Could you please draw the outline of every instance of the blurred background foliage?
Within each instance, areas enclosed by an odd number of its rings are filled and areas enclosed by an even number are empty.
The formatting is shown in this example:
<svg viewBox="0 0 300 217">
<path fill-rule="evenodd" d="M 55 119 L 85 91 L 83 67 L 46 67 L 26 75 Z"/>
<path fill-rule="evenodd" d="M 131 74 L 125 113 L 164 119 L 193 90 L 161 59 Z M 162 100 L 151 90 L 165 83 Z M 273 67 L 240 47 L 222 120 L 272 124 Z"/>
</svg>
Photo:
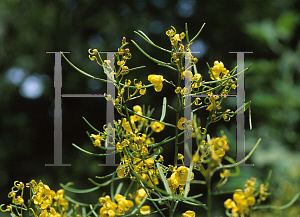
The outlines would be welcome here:
<svg viewBox="0 0 300 217">
<path fill-rule="evenodd" d="M 95 1 L 63 0 L 53 1 L 27 0 L 2 0 L 0 4 L 0 177 L 0 201 L 7 204 L 11 201 L 6 197 L 15 180 L 27 182 L 32 179 L 41 180 L 55 190 L 60 188 L 59 183 L 74 182 L 76 188 L 88 188 L 93 186 L 87 179 L 106 174 L 116 168 L 98 167 L 99 163 L 105 163 L 105 158 L 100 159 L 81 153 L 70 144 L 74 143 L 92 152 L 102 152 L 93 146 L 85 131 L 93 132 L 81 118 L 85 117 L 93 125 L 100 130 L 105 122 L 105 100 L 101 98 L 64 98 L 62 102 L 63 116 L 63 163 L 71 164 L 71 167 L 45 167 L 46 163 L 53 163 L 54 129 L 53 123 L 54 93 L 53 54 L 46 54 L 45 51 L 71 51 L 66 56 L 78 67 L 93 75 L 104 78 L 102 70 L 96 63 L 89 60 L 87 50 L 94 47 L 101 51 L 117 51 L 124 35 L 129 43 L 132 38 L 149 54 L 158 59 L 169 61 L 170 56 L 152 47 L 132 31 L 143 30 L 157 45 L 170 49 L 169 39 L 164 33 L 173 25 L 179 33 L 184 31 L 184 24 L 188 23 L 190 37 L 194 37 L 204 22 L 206 25 L 198 39 L 193 42 L 192 50 L 201 52 L 198 56 L 198 70 L 204 77 L 207 72 L 206 62 L 212 65 L 215 60 L 222 61 L 228 70 L 236 66 L 236 55 L 227 53 L 231 51 L 252 51 L 254 54 L 245 54 L 245 66 L 253 64 L 245 79 L 246 101 L 251 100 L 253 130 L 249 131 L 248 112 L 246 112 L 246 154 L 260 137 L 262 142 L 248 163 L 254 163 L 255 167 L 241 167 L 241 177 L 231 179 L 223 189 L 243 188 L 243 183 L 252 176 L 256 177 L 262 182 L 269 170 L 274 170 L 269 189 L 275 189 L 274 194 L 265 202 L 275 205 L 284 205 L 300 190 L 300 137 L 299 133 L 300 103 L 300 24 L 299 1 L 218 1 L 172 0 Z M 68 65 L 66 61 L 62 60 L 62 94 L 89 93 L 106 93 L 106 85 L 83 76 Z M 132 58 L 128 63 L 129 68 L 144 65 L 148 67 L 128 74 L 129 79 L 136 78 L 147 84 L 147 77 L 150 73 L 161 74 L 169 80 L 176 79 L 174 73 L 153 63 L 142 54 L 130 43 Z M 140 103 L 156 108 L 153 117 L 160 118 L 162 97 L 167 96 L 169 105 L 173 103 L 173 88 L 165 83 L 162 92 L 158 94 L 150 88 L 144 97 L 130 103 L 129 108 Z M 213 137 L 220 136 L 220 130 L 224 130 L 230 142 L 230 156 L 235 157 L 235 120 L 228 122 L 219 122 L 211 126 L 210 133 Z M 289 209 L 282 211 L 269 210 L 256 212 L 254 216 L 296 216 L 300 211 L 299 201 Z M 225 216 L 223 202 L 233 195 L 223 195 L 214 200 L 215 207 L 213 216 Z M 95 202 L 106 189 L 101 189 L 96 193 L 89 195 L 70 195 L 84 202 Z M 192 208 L 200 217 L 203 210 L 190 207 L 178 207 L 178 214 Z M 236 110 L 235 100 L 224 101 L 223 108 L 229 107 Z M 162 133 L 155 135 L 155 139 L 159 141 L 172 131 L 165 129 Z M 164 145 L 165 153 L 173 151 L 172 144 Z M 172 121 L 172 111 L 168 111 L 166 121 Z M 173 157 L 164 159 L 166 164 L 171 164 Z M 198 115 L 207 115 L 206 111 L 201 111 Z M 204 187 L 198 191 L 206 191 Z"/>
</svg>

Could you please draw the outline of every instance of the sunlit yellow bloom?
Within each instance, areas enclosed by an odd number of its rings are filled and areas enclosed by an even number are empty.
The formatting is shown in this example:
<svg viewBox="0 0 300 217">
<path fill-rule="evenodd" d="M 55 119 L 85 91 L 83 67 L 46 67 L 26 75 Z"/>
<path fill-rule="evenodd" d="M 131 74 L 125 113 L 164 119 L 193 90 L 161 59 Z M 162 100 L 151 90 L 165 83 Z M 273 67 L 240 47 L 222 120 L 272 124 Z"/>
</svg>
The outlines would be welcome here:
<svg viewBox="0 0 300 217">
<path fill-rule="evenodd" d="M 262 201 L 266 200 L 266 192 L 268 188 L 268 185 L 261 184 L 260 187 L 260 198 Z"/>
<path fill-rule="evenodd" d="M 142 188 L 138 190 L 137 189 L 137 194 L 135 200 L 136 204 L 139 205 L 143 199 L 143 198 L 147 196 L 147 195 L 146 191 Z"/>
<path fill-rule="evenodd" d="M 128 79 L 128 81 L 126 78 L 125 82 L 125 86 L 130 86 L 131 82 L 132 81 Z"/>
<path fill-rule="evenodd" d="M 122 66 L 125 64 L 125 61 L 121 60 L 123 61 L 117 61 L 117 65 Z"/>
<path fill-rule="evenodd" d="M 102 205 L 103 205 L 100 210 L 100 214 L 99 217 L 113 217 L 117 214 L 115 214 L 116 207 L 117 209 L 117 204 L 112 202 L 109 196 L 107 195 L 104 197 L 99 198 L 99 200 L 101 204 Z"/>
<path fill-rule="evenodd" d="M 190 78 L 192 82 L 193 76 L 193 75 L 191 71 L 184 71 L 181 73 L 181 77 L 184 81 L 184 78 L 188 76 L 188 74 L 190 74 Z"/>
<path fill-rule="evenodd" d="M 58 190 L 55 197 L 54 198 L 57 202 L 59 205 L 64 206 L 65 206 L 65 209 L 68 205 L 68 201 L 65 197 L 64 199 L 64 189 L 59 189 L 61 190 Z"/>
<path fill-rule="evenodd" d="M 142 148 L 142 153 L 143 155 L 147 155 L 148 153 L 148 148 L 144 145 Z"/>
<path fill-rule="evenodd" d="M 153 131 L 159 133 L 157 132 L 161 132 L 164 128 L 166 126 L 162 124 L 156 121 L 157 122 L 154 122 L 151 126 L 151 127 Z"/>
<path fill-rule="evenodd" d="M 142 214 L 146 214 L 150 213 L 150 206 L 146 205 L 144 207 L 143 205 L 140 209 L 140 213 Z"/>
<path fill-rule="evenodd" d="M 195 153 L 192 158 L 192 162 L 193 164 L 197 164 L 197 163 L 200 159 L 200 158 L 199 154 Z"/>
<path fill-rule="evenodd" d="M 181 92 L 181 87 L 177 87 L 175 90 L 176 95 L 177 94 Z"/>
<path fill-rule="evenodd" d="M 156 75 L 152 74 L 148 76 L 148 80 L 155 86 L 159 86 L 162 82 L 164 79 L 163 80 L 163 76 L 159 75 Z"/>
<path fill-rule="evenodd" d="M 50 207 L 46 209 L 38 216 L 41 217 L 56 217 L 56 213 L 57 214 L 54 208 L 52 207 Z"/>
<path fill-rule="evenodd" d="M 194 75 L 194 81 L 198 82 L 201 77 L 201 74 L 198 73 Z"/>
<path fill-rule="evenodd" d="M 142 111 L 142 107 L 138 105 L 134 105 L 136 106 L 133 106 L 133 111 L 136 113 L 140 111 L 141 113 Z"/>
<path fill-rule="evenodd" d="M 178 122 L 177 125 L 178 129 L 183 130 L 184 130 L 184 121 L 187 120 L 183 117 L 181 117 Z"/>
<path fill-rule="evenodd" d="M 182 217 L 195 217 L 196 215 L 194 211 L 191 211 L 189 210 L 184 213 L 182 213 Z"/>
<path fill-rule="evenodd" d="M 139 91 L 142 87 L 142 82 L 141 81 L 135 84 L 135 85 Z"/>
<path fill-rule="evenodd" d="M 210 146 L 212 143 L 212 148 L 215 153 L 218 157 L 223 157 L 225 155 L 225 151 L 229 150 L 229 147 L 227 143 L 227 138 L 224 134 L 220 139 L 220 137 L 211 139 L 209 143 Z"/>
<path fill-rule="evenodd" d="M 15 197 L 16 193 L 13 191 L 11 191 L 10 193 L 9 191 L 8 198 Z"/>
<path fill-rule="evenodd" d="M 91 134 L 90 138 L 91 137 L 95 139 L 94 144 L 94 146 L 99 147 L 101 146 L 101 140 L 102 142 L 105 138 L 105 136 L 103 135 L 97 134 L 99 135 Z"/>
<path fill-rule="evenodd" d="M 217 79 L 215 80 L 219 80 L 220 79 L 219 76 L 221 72 L 225 69 L 226 71 L 226 68 L 224 68 L 224 64 L 220 61 L 220 64 L 217 60 L 216 62 L 215 60 L 214 65 L 211 69 L 213 75 L 211 75 L 211 79 L 213 80 Z"/>
<path fill-rule="evenodd" d="M 252 177 L 251 178 L 251 179 L 246 182 L 245 185 L 247 187 L 255 187 L 256 183 L 256 178 Z"/>
<path fill-rule="evenodd" d="M 34 197 L 34 203 L 37 204 L 41 205 L 42 210 L 43 209 L 46 209 L 52 202 L 52 200 L 56 195 L 54 191 L 50 189 L 48 185 L 42 185 L 42 186 L 39 184 L 38 192 L 37 193 Z"/>
<path fill-rule="evenodd" d="M 125 211 L 127 211 L 133 206 L 133 202 L 129 200 L 126 200 L 126 198 L 120 194 L 116 194 L 118 195 L 115 195 L 115 199 L 118 203 L 118 210 L 116 212 L 118 213 L 116 214 L 121 213 L 123 213 L 124 215 Z"/>
<path fill-rule="evenodd" d="M 166 35 L 170 37 L 174 35 L 175 35 L 175 33 L 173 29 L 166 31 Z"/>
<path fill-rule="evenodd" d="M 13 203 L 17 205 L 21 205 L 24 204 L 24 199 L 20 196 L 17 197 L 17 198 L 13 200 Z"/>
<path fill-rule="evenodd" d="M 144 89 L 140 89 L 139 93 L 142 95 L 145 95 L 146 93 L 146 88 L 142 88 Z"/>
<path fill-rule="evenodd" d="M 118 171 L 117 174 L 118 177 L 120 178 L 124 178 L 126 176 L 126 172 L 124 166 L 121 166 L 121 165 L 117 167 L 116 171 Z"/>
<path fill-rule="evenodd" d="M 32 187 L 36 184 L 35 180 L 32 180 L 28 183 L 26 183 L 26 187 Z"/>
<path fill-rule="evenodd" d="M 212 80 L 219 80 L 225 78 L 229 76 L 229 70 L 227 70 L 224 66 L 224 64 L 220 61 L 221 62 L 216 61 L 215 60 L 214 65 L 211 69 L 212 74 L 210 75 Z M 222 75 L 222 76 L 219 75 L 223 74 Z"/>
<path fill-rule="evenodd" d="M 190 169 L 184 166 L 180 166 L 177 170 L 178 176 L 179 174 L 178 181 L 179 185 L 184 185 L 186 184 L 189 170 Z M 194 174 L 195 173 L 191 172 L 191 180 L 195 179 L 194 178 Z"/>
<path fill-rule="evenodd" d="M 20 183 L 16 184 L 17 188 L 20 190 L 24 189 L 25 186 L 23 182 L 18 182 Z"/>
<path fill-rule="evenodd" d="M 182 154 L 178 153 L 178 158 L 179 160 L 183 160 L 184 158 L 184 156 Z"/>
<path fill-rule="evenodd" d="M 201 105 L 203 103 L 198 101 L 202 100 L 198 97 L 197 97 L 194 102 L 195 102 L 195 105 Z"/>
<path fill-rule="evenodd" d="M 131 128 L 132 125 L 133 128 L 136 129 L 133 119 L 131 122 L 131 125 L 130 127 L 130 125 L 129 120 L 128 122 L 126 118 L 123 118 L 122 126 L 124 130 L 131 132 L 132 132 L 132 129 Z"/>
<path fill-rule="evenodd" d="M 252 196 L 248 197 L 247 199 L 249 206 L 251 206 L 255 205 L 255 201 L 256 201 L 254 197 Z"/>
<path fill-rule="evenodd" d="M 164 79 L 163 80 L 163 76 L 159 75 L 156 75 L 152 74 L 148 76 L 148 80 L 154 85 L 155 91 L 160 92 L 162 89 L 163 85 L 162 83 Z"/>
<path fill-rule="evenodd" d="M 230 174 L 230 170 L 225 169 L 223 173 L 220 173 L 220 177 L 223 178 L 228 178 Z"/>
<path fill-rule="evenodd" d="M 149 168 L 151 168 L 153 166 L 154 162 L 154 160 L 150 158 L 149 158 L 145 161 L 145 165 Z"/>
</svg>

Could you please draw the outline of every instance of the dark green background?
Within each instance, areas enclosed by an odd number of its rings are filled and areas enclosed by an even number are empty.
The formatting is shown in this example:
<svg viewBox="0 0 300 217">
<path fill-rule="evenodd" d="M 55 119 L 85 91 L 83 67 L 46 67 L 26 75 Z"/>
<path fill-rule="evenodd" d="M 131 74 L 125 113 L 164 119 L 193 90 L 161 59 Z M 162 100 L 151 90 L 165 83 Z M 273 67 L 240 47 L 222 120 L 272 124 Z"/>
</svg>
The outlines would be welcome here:
<svg viewBox="0 0 300 217">
<path fill-rule="evenodd" d="M 85 132 L 94 133 L 85 123 L 81 117 L 85 117 L 100 130 L 105 122 L 105 100 L 101 98 L 70 98 L 62 100 L 63 116 L 63 163 L 73 164 L 71 167 L 45 167 L 45 163 L 53 163 L 54 130 L 53 123 L 54 88 L 53 65 L 54 55 L 44 53 L 48 51 L 71 51 L 67 56 L 76 66 L 93 75 L 104 78 L 102 70 L 96 63 L 89 60 L 87 50 L 92 47 L 102 51 L 116 51 L 124 35 L 129 43 L 132 38 L 153 57 L 167 62 L 170 58 L 167 54 L 152 47 L 132 31 L 142 30 L 158 45 L 170 49 L 170 45 L 165 32 L 172 24 L 180 34 L 184 30 L 184 26 L 187 22 L 191 39 L 205 22 L 206 24 L 199 38 L 205 45 L 206 51 L 200 50 L 203 54 L 197 65 L 199 73 L 203 75 L 207 74 L 206 62 L 212 65 L 215 60 L 222 61 L 228 70 L 236 66 L 236 55 L 227 53 L 233 51 L 252 51 L 254 54 L 245 54 L 245 66 L 253 64 L 245 79 L 246 101 L 252 100 L 251 106 L 253 130 L 249 132 L 248 121 L 248 112 L 246 112 L 246 154 L 254 145 L 258 138 L 262 138 L 261 144 L 249 162 L 256 165 L 252 168 L 243 166 L 241 176 L 228 182 L 228 188 L 243 188 L 243 183 L 252 176 L 257 177 L 259 181 L 263 181 L 269 169 L 274 169 L 270 187 L 275 189 L 275 193 L 267 203 L 278 204 L 285 204 L 299 191 L 300 169 L 299 138 L 300 94 L 300 26 L 299 1 L 153 1 L 149 0 L 129 1 L 75 1 L 1 0 L 0 5 L 0 191 L 1 204 L 11 202 L 6 196 L 15 180 L 27 182 L 32 179 L 41 180 L 55 190 L 60 188 L 59 183 L 74 182 L 76 188 L 88 188 L 93 186 L 86 178 L 107 174 L 110 169 L 96 164 L 105 162 L 104 158 L 97 158 L 81 153 L 71 145 L 72 142 L 93 152 L 100 152 L 91 143 Z M 63 60 L 62 65 L 63 82 L 62 93 L 69 94 L 82 93 L 105 93 L 106 85 L 95 83 L 77 72 Z M 132 72 L 129 77 L 138 79 L 148 84 L 147 78 L 148 74 L 162 74 L 167 80 L 174 80 L 176 76 L 168 69 L 158 66 L 143 55 L 130 42 L 132 58 L 128 63 L 129 68 L 144 65 L 148 68 Z M 168 102 L 172 104 L 173 87 L 165 83 L 161 94 L 149 89 L 144 97 L 129 104 L 129 108 L 136 104 L 149 104 L 156 109 L 153 117 L 160 118 L 162 97 L 167 96 Z M 211 126 L 210 136 L 220 136 L 220 129 L 224 130 L 230 141 L 230 156 L 235 157 L 235 124 L 234 120 L 228 123 L 220 122 Z M 19 92 L 29 76 L 34 76 L 42 81 L 43 91 L 41 96 L 35 99 L 23 97 Z M 20 81 L 17 85 L 7 79 L 8 73 L 14 66 L 28 74 L 22 79 L 15 77 Z M 224 216 L 223 203 L 231 194 L 214 200 L 215 207 L 213 216 Z M 74 195 L 79 201 L 94 202 L 106 189 L 93 194 L 89 199 L 87 195 Z M 299 202 L 283 215 L 292 216 L 300 210 Z M 171 131 L 166 130 L 154 136 L 158 142 Z M 266 212 L 263 216 L 281 216 L 281 212 L 275 213 Z M 198 216 L 203 216 L 203 210 L 188 207 L 196 211 Z M 174 114 L 168 110 L 167 120 L 172 121 Z M 163 148 L 172 152 L 172 143 Z M 186 211 L 187 207 L 179 207 L 178 213 Z M 235 108 L 235 102 L 232 101 L 226 105 Z M 166 158 L 166 164 L 172 164 L 172 158 Z M 202 111 L 200 115 L 206 115 L 207 111 Z"/>
</svg>

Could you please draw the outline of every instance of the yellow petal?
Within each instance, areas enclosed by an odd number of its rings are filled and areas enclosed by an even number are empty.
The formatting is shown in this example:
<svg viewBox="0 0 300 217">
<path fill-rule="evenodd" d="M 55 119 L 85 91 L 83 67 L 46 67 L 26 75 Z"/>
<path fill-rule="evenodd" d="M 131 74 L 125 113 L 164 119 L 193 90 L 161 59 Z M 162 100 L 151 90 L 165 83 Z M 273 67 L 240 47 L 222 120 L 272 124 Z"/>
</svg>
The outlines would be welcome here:
<svg viewBox="0 0 300 217">
<path fill-rule="evenodd" d="M 150 206 L 146 205 L 147 206 L 142 206 L 140 210 L 140 213 L 143 214 L 149 214 L 150 212 Z"/>
</svg>

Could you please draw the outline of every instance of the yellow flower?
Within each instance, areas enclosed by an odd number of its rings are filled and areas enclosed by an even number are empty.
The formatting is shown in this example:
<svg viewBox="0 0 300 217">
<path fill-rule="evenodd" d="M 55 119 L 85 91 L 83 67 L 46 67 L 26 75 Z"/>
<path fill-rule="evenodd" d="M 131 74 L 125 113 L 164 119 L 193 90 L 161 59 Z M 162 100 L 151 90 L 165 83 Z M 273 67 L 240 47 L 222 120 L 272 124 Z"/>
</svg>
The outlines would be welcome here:
<svg viewBox="0 0 300 217">
<path fill-rule="evenodd" d="M 230 170 L 225 169 L 223 173 L 220 173 L 220 177 L 223 178 L 228 178 L 230 174 Z"/>
<path fill-rule="evenodd" d="M 6 210 L 4 211 L 8 212 L 12 211 L 12 206 L 8 205 L 6 206 Z M 3 203 L 0 207 L 1 209 L 2 205 L 4 205 Z"/>
<path fill-rule="evenodd" d="M 267 191 L 268 187 L 268 185 L 261 184 L 260 187 L 260 198 L 262 201 L 266 200 L 266 195 L 265 191 Z"/>
<path fill-rule="evenodd" d="M 154 163 L 154 160 L 150 158 L 149 158 L 145 161 L 145 165 L 149 168 L 151 168 Z"/>
<path fill-rule="evenodd" d="M 65 190 L 61 189 L 59 190 L 58 190 L 55 197 L 54 198 L 58 203 L 59 205 L 64 206 L 65 206 L 65 209 L 68 205 L 68 201 L 65 197 L 64 199 L 64 191 Z"/>
<path fill-rule="evenodd" d="M 175 33 L 173 29 L 166 31 L 166 35 L 170 37 L 174 35 L 175 35 Z"/>
<path fill-rule="evenodd" d="M 195 102 L 195 105 L 201 105 L 203 103 L 198 101 L 201 101 L 201 99 L 197 97 L 194 102 Z"/>
<path fill-rule="evenodd" d="M 94 144 L 95 147 L 98 147 L 96 146 L 100 147 L 101 145 L 101 141 L 104 141 L 105 137 L 104 135 L 99 135 L 101 134 L 95 135 L 96 134 L 91 134 L 90 138 L 91 137 L 95 139 Z"/>
<path fill-rule="evenodd" d="M 224 207 L 228 209 L 231 209 L 236 206 L 235 202 L 233 201 L 231 200 L 233 199 L 228 198 L 230 199 L 227 199 L 224 203 Z"/>
<path fill-rule="evenodd" d="M 177 87 L 175 91 L 176 95 L 177 94 L 181 92 L 181 87 Z"/>
<path fill-rule="evenodd" d="M 17 199 L 15 199 L 14 198 L 13 203 L 17 205 L 21 205 L 24 204 L 24 199 L 20 196 L 18 196 Z"/>
<path fill-rule="evenodd" d="M 50 207 L 46 209 L 38 216 L 41 217 L 53 217 L 57 216 L 57 214 L 54 208 L 52 207 Z"/>
<path fill-rule="evenodd" d="M 190 169 L 184 166 L 180 166 L 177 170 L 178 176 L 179 174 L 178 181 L 179 185 L 184 185 L 186 184 L 189 170 Z M 195 173 L 191 172 L 191 180 L 195 179 L 194 178 L 194 174 Z"/>
<path fill-rule="evenodd" d="M 140 213 L 143 214 L 149 214 L 150 212 L 150 206 L 146 205 L 144 206 L 142 206 L 140 210 Z"/>
<path fill-rule="evenodd" d="M 193 79 L 193 75 L 191 71 L 184 71 L 181 73 L 181 77 L 184 81 L 184 79 L 188 74 L 189 72 L 190 76 L 191 81 Z"/>
<path fill-rule="evenodd" d="M 124 118 L 122 124 L 123 129 L 127 131 L 132 132 L 132 131 L 129 121 L 128 122 L 126 118 Z M 136 129 L 135 125 L 133 120 L 131 120 L 131 124 L 134 129 Z"/>
<path fill-rule="evenodd" d="M 181 117 L 178 122 L 177 125 L 178 129 L 183 130 L 184 130 L 184 121 L 188 120 L 183 117 Z"/>
<path fill-rule="evenodd" d="M 135 113 L 142 112 L 142 110 L 141 106 L 137 105 L 135 105 L 134 107 L 133 105 L 133 110 Z"/>
<path fill-rule="evenodd" d="M 145 95 L 146 93 L 146 88 L 142 89 L 141 88 L 139 92 L 141 95 Z"/>
<path fill-rule="evenodd" d="M 178 169 L 174 168 L 173 172 L 170 178 L 167 179 L 168 185 L 171 187 L 172 193 L 175 193 L 176 189 L 180 186 L 178 185 L 185 185 L 187 181 L 188 171 L 189 173 L 189 168 L 188 168 L 184 166 L 180 166 Z M 191 180 L 195 179 L 194 178 L 194 174 L 192 171 L 191 176 Z"/>
<path fill-rule="evenodd" d="M 154 85 L 155 91 L 159 92 L 161 91 L 163 86 L 162 82 L 164 79 L 163 80 L 163 76 L 159 75 L 156 75 L 152 74 L 148 76 L 148 80 Z"/>
<path fill-rule="evenodd" d="M 118 210 L 116 211 L 117 213 L 117 215 L 122 213 L 123 214 L 125 214 L 125 211 L 127 211 L 133 206 L 133 202 L 129 200 L 126 200 L 126 198 L 120 194 L 116 194 L 118 195 L 115 195 L 115 199 L 118 203 Z"/>
<path fill-rule="evenodd" d="M 147 155 L 148 153 L 148 148 L 144 145 L 142 148 L 142 153 L 143 155 Z"/>
<path fill-rule="evenodd" d="M 245 185 L 247 187 L 255 187 L 256 183 L 256 178 L 252 177 L 251 178 L 251 179 L 246 182 Z"/>
<path fill-rule="evenodd" d="M 126 172 L 124 167 L 120 165 L 120 167 L 119 165 L 116 170 L 117 172 L 118 170 L 117 175 L 119 178 L 124 178 L 126 176 Z"/>
<path fill-rule="evenodd" d="M 201 77 L 201 74 L 198 73 L 194 75 L 194 81 L 198 82 Z"/>
<path fill-rule="evenodd" d="M 189 210 L 184 213 L 182 213 L 182 217 L 195 217 L 196 216 L 194 211 L 191 211 Z"/>
<path fill-rule="evenodd" d="M 26 183 L 26 187 L 32 187 L 36 184 L 35 180 L 32 180 L 28 183 Z"/>
<path fill-rule="evenodd" d="M 162 124 L 156 121 L 151 125 L 151 127 L 153 131 L 158 133 L 162 131 L 163 130 L 165 125 Z"/>
<path fill-rule="evenodd" d="M 223 134 L 222 138 L 215 138 L 211 139 L 210 144 L 212 143 L 212 148 L 215 153 L 218 157 L 223 157 L 225 155 L 225 151 L 229 150 L 229 147 L 226 140 L 228 138 L 224 135 Z"/>
<path fill-rule="evenodd" d="M 115 214 L 116 207 L 117 209 L 117 204 L 112 202 L 109 196 L 107 195 L 104 197 L 99 198 L 99 200 L 101 204 L 102 205 L 103 205 L 100 210 L 100 214 L 99 217 L 113 217 L 117 214 Z"/>
<path fill-rule="evenodd" d="M 147 195 L 146 191 L 142 188 L 138 190 L 137 191 L 137 195 L 135 199 L 136 204 L 139 205 L 143 199 L 143 198 L 147 196 Z"/>
<path fill-rule="evenodd" d="M 226 72 L 226 68 L 224 68 L 224 64 L 220 61 L 220 64 L 217 60 L 216 62 L 215 60 L 214 65 L 211 69 L 212 72 L 211 77 L 212 80 L 220 80 L 220 76 L 219 78 L 221 72 L 225 70 Z"/>
<path fill-rule="evenodd" d="M 179 160 L 183 160 L 184 158 L 184 156 L 182 154 L 178 153 L 178 158 Z"/>
<path fill-rule="evenodd" d="M 142 82 L 141 81 L 135 84 L 135 85 L 139 91 L 142 87 Z"/>
<path fill-rule="evenodd" d="M 195 153 L 192 158 L 192 162 L 193 164 L 197 164 L 197 163 L 200 159 L 200 158 L 199 154 Z"/>
<path fill-rule="evenodd" d="M 46 209 L 52 202 L 52 197 L 53 199 L 56 195 L 54 191 L 50 189 L 48 185 L 40 184 L 39 182 L 38 190 L 37 194 L 34 197 L 34 203 L 40 205 L 42 209 Z"/>
<path fill-rule="evenodd" d="M 126 87 L 130 86 L 131 82 L 131 80 L 127 80 L 126 78 L 125 82 L 125 86 L 128 86 Z"/>
</svg>

